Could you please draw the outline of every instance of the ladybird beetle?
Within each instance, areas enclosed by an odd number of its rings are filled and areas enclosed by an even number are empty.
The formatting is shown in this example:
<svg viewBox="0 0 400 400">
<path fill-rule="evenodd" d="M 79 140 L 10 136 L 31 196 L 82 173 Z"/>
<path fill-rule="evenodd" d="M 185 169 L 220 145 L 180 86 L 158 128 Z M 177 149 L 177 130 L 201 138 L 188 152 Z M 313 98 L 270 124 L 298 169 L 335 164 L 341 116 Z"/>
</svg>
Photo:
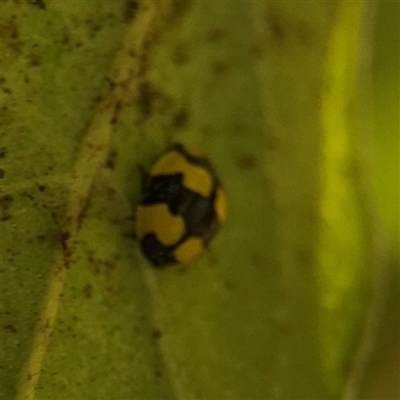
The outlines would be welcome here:
<svg viewBox="0 0 400 400">
<path fill-rule="evenodd" d="M 207 158 L 202 155 L 179 144 L 174 144 L 168 151 L 161 155 L 149 171 L 143 174 L 142 194 L 136 215 L 136 233 L 142 253 L 156 267 L 163 267 L 173 264 L 187 264 L 197 257 L 206 247 L 226 217 L 226 197 L 214 169 Z"/>
</svg>

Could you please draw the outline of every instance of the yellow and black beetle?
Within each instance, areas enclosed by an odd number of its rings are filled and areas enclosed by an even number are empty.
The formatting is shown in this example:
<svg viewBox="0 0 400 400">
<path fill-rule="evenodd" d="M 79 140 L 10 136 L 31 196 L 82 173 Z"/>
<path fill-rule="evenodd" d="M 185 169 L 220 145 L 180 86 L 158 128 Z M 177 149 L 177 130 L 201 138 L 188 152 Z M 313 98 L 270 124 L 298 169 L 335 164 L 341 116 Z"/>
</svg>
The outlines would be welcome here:
<svg viewBox="0 0 400 400">
<path fill-rule="evenodd" d="M 197 257 L 205 248 L 213 237 L 226 217 L 226 197 L 214 169 L 206 157 L 179 144 L 174 144 L 170 149 L 160 156 L 148 173 L 144 173 L 142 185 L 142 197 L 136 213 L 136 234 L 139 241 L 141 250 L 147 259 L 156 267 L 164 267 L 171 264 L 187 264 Z"/>
</svg>

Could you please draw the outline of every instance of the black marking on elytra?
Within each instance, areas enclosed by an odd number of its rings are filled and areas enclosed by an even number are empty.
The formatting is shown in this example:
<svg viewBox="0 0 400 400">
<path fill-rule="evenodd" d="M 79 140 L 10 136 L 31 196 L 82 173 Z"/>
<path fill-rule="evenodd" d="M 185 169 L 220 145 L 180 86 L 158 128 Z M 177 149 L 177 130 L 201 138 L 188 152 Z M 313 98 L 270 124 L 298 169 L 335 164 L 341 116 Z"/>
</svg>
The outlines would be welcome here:
<svg viewBox="0 0 400 400">
<path fill-rule="evenodd" d="M 203 156 L 197 156 L 190 153 L 183 145 L 179 143 L 176 143 L 172 145 L 172 147 L 167 151 L 175 150 L 181 154 L 185 157 L 189 164 L 195 165 L 201 167 L 207 171 L 212 176 L 215 181 L 215 182 L 219 184 L 219 180 L 216 174 L 214 169 L 208 159 Z"/>
<path fill-rule="evenodd" d="M 208 240 L 208 237 L 213 235 L 210 230 L 215 233 L 216 229 L 213 228 L 218 222 L 217 216 L 214 209 L 214 200 L 215 196 L 214 191 L 212 196 L 209 198 L 205 198 L 186 189 L 187 193 L 183 196 L 185 201 L 181 201 L 181 208 L 179 213 L 183 218 L 185 222 L 186 233 L 190 236 L 200 236 L 207 244 Z"/>
<path fill-rule="evenodd" d="M 176 246 L 166 246 L 160 243 L 156 237 L 153 233 L 145 235 L 141 240 L 140 245 L 141 249 L 143 253 L 150 261 L 154 266 L 159 267 L 165 267 L 171 264 L 177 263 L 177 261 L 173 255 L 173 251 Z"/>
<path fill-rule="evenodd" d="M 214 205 L 216 193 L 216 185 L 214 188 L 210 197 L 205 197 L 191 190 L 184 187 L 182 183 L 182 174 L 176 174 L 172 175 L 160 175 L 150 178 L 145 182 L 141 204 L 145 205 L 166 204 L 171 215 L 179 215 L 185 220 L 185 231 L 192 236 L 203 236 L 210 230 L 209 226 L 213 226 L 212 232 L 216 230 L 218 219 L 214 209 Z"/>
<path fill-rule="evenodd" d="M 180 173 L 172 175 L 158 175 L 153 177 L 147 176 L 143 183 L 141 205 L 151 205 L 161 203 L 168 203 L 168 204 L 176 202 L 182 197 L 184 189 L 182 182 L 183 175 Z M 175 208 L 180 209 L 176 205 Z"/>
</svg>

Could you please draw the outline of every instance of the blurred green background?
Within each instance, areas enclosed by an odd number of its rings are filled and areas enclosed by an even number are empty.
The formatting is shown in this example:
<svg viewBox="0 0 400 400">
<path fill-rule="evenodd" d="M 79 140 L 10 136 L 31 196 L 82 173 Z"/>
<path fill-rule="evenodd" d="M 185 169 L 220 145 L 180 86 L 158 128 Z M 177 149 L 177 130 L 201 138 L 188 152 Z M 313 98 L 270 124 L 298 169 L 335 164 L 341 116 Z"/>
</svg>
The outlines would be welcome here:
<svg viewBox="0 0 400 400">
<path fill-rule="evenodd" d="M 377 345 L 365 377 L 362 395 L 363 399 L 400 399 L 400 250 L 399 246 L 400 204 L 399 196 L 400 192 L 400 79 L 400 2 L 377 1 L 377 9 L 374 52 L 372 58 L 372 78 L 374 109 L 374 126 L 370 153 L 372 163 L 370 169 L 373 181 L 375 205 L 379 215 L 380 229 L 383 230 L 388 251 L 388 257 L 381 261 L 388 264 L 388 269 L 385 275 L 386 282 L 384 290 L 385 297 L 382 324 L 377 339 Z"/>
</svg>

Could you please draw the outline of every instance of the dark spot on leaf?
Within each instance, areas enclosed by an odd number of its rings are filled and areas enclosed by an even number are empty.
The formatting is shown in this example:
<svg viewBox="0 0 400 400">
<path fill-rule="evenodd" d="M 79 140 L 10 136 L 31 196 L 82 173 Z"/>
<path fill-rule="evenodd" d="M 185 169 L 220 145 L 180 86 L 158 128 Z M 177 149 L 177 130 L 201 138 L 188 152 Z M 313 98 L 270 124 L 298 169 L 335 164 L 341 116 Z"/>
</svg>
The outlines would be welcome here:
<svg viewBox="0 0 400 400">
<path fill-rule="evenodd" d="M 114 111 L 111 120 L 111 124 L 114 125 L 117 123 L 119 114 L 122 108 L 122 105 L 120 101 L 117 101 L 115 105 Z"/>
<path fill-rule="evenodd" d="M 109 86 L 109 90 L 111 91 L 115 89 L 117 84 L 116 83 L 115 81 L 108 77 L 105 78 L 105 79 Z"/>
<path fill-rule="evenodd" d="M 14 15 L 8 20 L 3 21 L 0 25 L 0 36 L 5 39 L 18 39 L 19 37 L 18 23 L 16 21 L 16 16 Z M 9 44 L 9 47 L 11 47 L 15 49 L 16 50 L 17 49 L 13 47 L 17 44 L 15 40 L 14 43 Z"/>
<path fill-rule="evenodd" d="M 16 333 L 17 331 L 17 330 L 14 324 L 9 324 L 7 325 L 6 326 L 5 324 L 4 329 L 9 331 L 13 333 Z"/>
<path fill-rule="evenodd" d="M 266 8 L 265 17 L 265 21 L 272 35 L 273 41 L 278 45 L 282 45 L 286 38 L 286 33 L 283 26 L 280 15 L 273 7 Z"/>
<path fill-rule="evenodd" d="M 162 376 L 162 372 L 158 369 L 156 369 L 155 372 L 155 376 L 156 378 L 160 378 Z"/>
<path fill-rule="evenodd" d="M 171 56 L 173 63 L 178 66 L 182 66 L 188 63 L 189 61 L 189 47 L 187 43 L 180 42 L 173 49 Z"/>
<path fill-rule="evenodd" d="M 22 192 L 23 195 L 36 204 L 37 204 L 35 200 L 35 198 L 31 193 L 27 192 L 23 191 L 25 192 Z"/>
<path fill-rule="evenodd" d="M 3 168 L 0 168 L 0 179 L 3 179 L 5 175 L 5 172 Z"/>
<path fill-rule="evenodd" d="M 138 100 L 139 104 L 142 114 L 146 117 L 150 116 L 153 107 L 153 103 L 155 99 L 155 91 L 154 89 L 149 82 L 144 81 L 139 85 L 138 92 L 138 96 L 139 96 Z"/>
<path fill-rule="evenodd" d="M 136 17 L 139 7 L 139 2 L 134 0 L 127 0 L 125 6 L 124 13 L 123 17 L 124 21 L 128 23 Z"/>
<path fill-rule="evenodd" d="M 189 113 L 186 108 L 183 107 L 180 109 L 173 115 L 172 120 L 172 126 L 176 129 L 178 129 L 186 127 L 188 123 L 189 119 Z"/>
<path fill-rule="evenodd" d="M 2 209 L 2 211 L 8 211 L 9 208 L 11 204 L 14 200 L 14 199 L 11 195 L 7 194 L 1 197 L 0 198 L 0 206 Z"/>
<path fill-rule="evenodd" d="M 222 39 L 226 36 L 226 33 L 220 28 L 215 28 L 208 31 L 207 36 L 208 43 L 209 42 L 215 44 L 220 43 Z"/>
<path fill-rule="evenodd" d="M 85 297 L 89 299 L 92 298 L 93 294 L 93 288 L 91 284 L 86 284 L 83 289 L 83 293 Z"/>
<path fill-rule="evenodd" d="M 125 232 L 122 234 L 123 236 L 124 237 L 135 241 L 137 238 L 136 233 L 133 231 L 129 231 L 131 232 Z"/>
<path fill-rule="evenodd" d="M 64 45 L 68 45 L 70 42 L 71 38 L 71 34 L 69 29 L 67 26 L 63 26 L 61 29 L 61 44 Z"/>
<path fill-rule="evenodd" d="M 46 10 L 46 5 L 44 1 L 45 0 L 27 0 L 29 4 L 30 4 L 37 7 L 42 10 Z"/>
<path fill-rule="evenodd" d="M 112 286 L 111 285 L 107 285 L 105 289 L 108 294 L 113 294 L 114 290 Z"/>
<path fill-rule="evenodd" d="M 63 249 L 65 257 L 68 258 L 69 256 L 68 245 L 68 241 L 70 238 L 70 232 L 66 231 L 63 231 L 60 236 L 62 249 Z"/>
<path fill-rule="evenodd" d="M 279 138 L 271 132 L 267 132 L 266 136 L 266 143 L 267 147 L 271 150 L 278 150 L 281 146 L 281 142 Z"/>
<path fill-rule="evenodd" d="M 312 265 L 313 259 L 313 251 L 312 253 L 311 249 L 305 248 L 299 248 L 297 251 L 297 258 L 299 262 L 299 265 L 310 266 Z"/>
<path fill-rule="evenodd" d="M 106 160 L 106 167 L 112 170 L 114 170 L 115 166 L 116 156 L 117 158 L 117 153 L 115 149 L 113 147 L 110 151 Z"/>
<path fill-rule="evenodd" d="M 224 74 L 227 70 L 228 68 L 227 64 L 221 61 L 214 61 L 212 64 L 212 69 L 215 75 L 220 75 Z"/>
<path fill-rule="evenodd" d="M 105 268 L 105 274 L 109 276 L 114 269 L 115 269 L 117 264 L 116 263 L 114 260 L 105 260 L 103 263 L 103 264 Z"/>
<path fill-rule="evenodd" d="M 158 328 L 154 328 L 152 334 L 152 338 L 156 340 L 160 339 L 163 336 L 162 333 Z"/>
<path fill-rule="evenodd" d="M 200 129 L 201 134 L 205 135 L 203 136 L 212 137 L 216 134 L 214 126 L 211 124 L 204 124 Z"/>
<path fill-rule="evenodd" d="M 247 153 L 249 154 L 243 154 L 238 157 L 237 162 L 239 168 L 242 169 L 246 170 L 253 169 L 258 166 L 258 162 L 257 157 L 253 154 Z"/>
<path fill-rule="evenodd" d="M 170 2 L 171 12 L 170 17 L 168 22 L 172 23 L 176 23 L 176 20 L 182 17 L 188 10 L 191 4 L 191 0 L 173 0 Z"/>
<path fill-rule="evenodd" d="M 40 326 L 39 327 L 39 331 L 43 333 L 44 333 L 51 328 L 51 322 L 49 318 L 46 318 L 46 319 L 42 325 Z"/>
<path fill-rule="evenodd" d="M 36 51 L 33 51 L 28 54 L 28 58 L 29 64 L 30 66 L 35 67 L 40 66 L 42 63 L 42 55 Z"/>
</svg>

